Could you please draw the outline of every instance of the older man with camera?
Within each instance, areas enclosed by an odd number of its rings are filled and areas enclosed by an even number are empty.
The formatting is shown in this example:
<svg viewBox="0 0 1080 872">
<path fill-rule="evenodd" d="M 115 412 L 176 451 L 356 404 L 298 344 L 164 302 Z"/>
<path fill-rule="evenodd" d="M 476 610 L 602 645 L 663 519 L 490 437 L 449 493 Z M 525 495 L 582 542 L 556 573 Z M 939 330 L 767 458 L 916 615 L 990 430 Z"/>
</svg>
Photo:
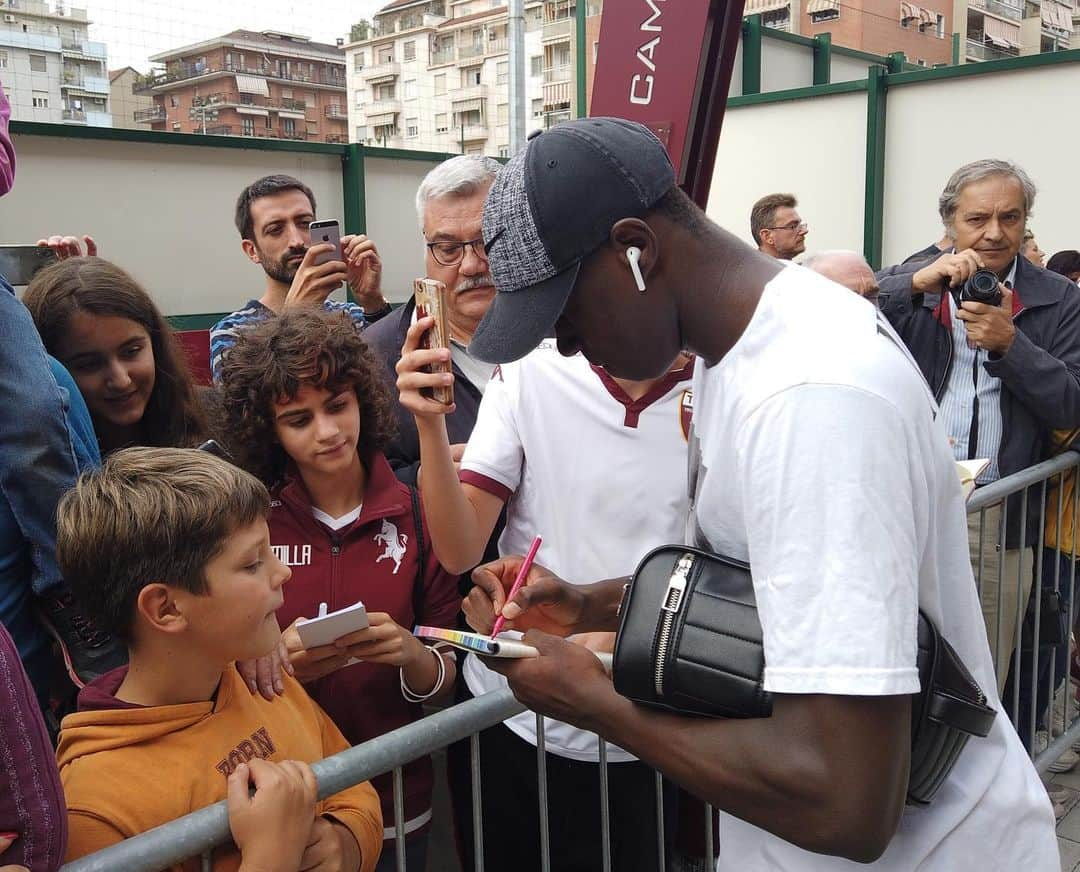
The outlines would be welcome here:
<svg viewBox="0 0 1080 872">
<path fill-rule="evenodd" d="M 990 462 L 975 481 L 984 485 L 1045 459 L 1051 430 L 1080 426 L 1080 298 L 1064 278 L 1038 267 L 1019 255 L 1037 191 L 1025 170 L 1008 161 L 986 159 L 956 169 L 939 198 L 939 212 L 953 247 L 929 262 L 923 260 L 887 269 L 879 274 L 881 308 L 913 354 L 934 393 L 957 460 L 987 458 Z M 1026 529 L 1021 529 L 1021 501 L 1019 494 L 1008 501 L 1004 548 L 998 547 L 1002 505 L 987 510 L 981 537 L 979 514 L 969 515 L 969 541 L 999 683 L 1003 687 L 1015 647 L 1018 604 L 1028 602 L 1032 580 L 1033 545 L 1037 544 L 1040 503 L 1036 487 L 1029 495 Z"/>
</svg>

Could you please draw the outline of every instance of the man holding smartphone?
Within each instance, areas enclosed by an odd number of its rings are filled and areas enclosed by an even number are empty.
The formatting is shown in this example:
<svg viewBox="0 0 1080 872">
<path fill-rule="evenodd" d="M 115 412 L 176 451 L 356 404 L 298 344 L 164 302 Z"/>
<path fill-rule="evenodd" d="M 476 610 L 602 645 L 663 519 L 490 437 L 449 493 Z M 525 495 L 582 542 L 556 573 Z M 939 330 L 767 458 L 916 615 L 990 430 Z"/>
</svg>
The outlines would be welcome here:
<svg viewBox="0 0 1080 872">
<path fill-rule="evenodd" d="M 384 316 L 392 309 L 381 293 L 381 262 L 374 242 L 363 234 L 343 236 L 336 248 L 332 241 L 312 245 L 311 227 L 316 217 L 315 197 L 311 190 L 298 179 L 285 175 L 272 175 L 258 179 L 242 191 L 237 201 L 235 219 L 245 254 L 264 269 L 266 282 L 264 294 L 221 320 L 212 328 L 210 338 L 210 364 L 214 381 L 218 382 L 223 355 L 235 344 L 238 331 L 294 305 L 320 305 L 328 310 L 346 312 L 360 329 Z M 329 296 L 347 282 L 356 299 L 355 303 L 330 300 Z"/>
</svg>

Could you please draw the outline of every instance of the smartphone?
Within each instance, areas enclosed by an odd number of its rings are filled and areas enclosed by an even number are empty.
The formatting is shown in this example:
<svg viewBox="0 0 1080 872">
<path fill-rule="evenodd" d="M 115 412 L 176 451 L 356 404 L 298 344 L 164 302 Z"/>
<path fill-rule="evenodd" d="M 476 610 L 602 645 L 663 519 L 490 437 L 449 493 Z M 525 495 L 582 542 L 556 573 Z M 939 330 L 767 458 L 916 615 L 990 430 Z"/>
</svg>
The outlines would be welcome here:
<svg viewBox="0 0 1080 872">
<path fill-rule="evenodd" d="M 314 264 L 319 265 L 335 260 L 344 261 L 341 245 L 339 224 L 337 219 L 326 219 L 312 222 L 309 226 L 311 245 L 330 243 L 335 246 L 335 251 L 320 255 L 315 259 Z"/>
<path fill-rule="evenodd" d="M 414 293 L 417 319 L 432 316 L 436 322 L 423 336 L 423 346 L 428 349 L 449 348 L 449 332 L 447 320 L 446 286 L 441 282 L 428 278 L 419 278 L 414 281 Z M 446 385 L 423 390 L 422 394 L 446 405 L 453 404 L 453 385 Z M 441 364 L 428 366 L 428 371 L 450 373 L 452 369 L 450 361 Z"/>
<path fill-rule="evenodd" d="M 0 245 L 0 274 L 15 286 L 26 286 L 40 269 L 58 260 L 55 252 L 46 246 L 26 245 Z"/>
</svg>

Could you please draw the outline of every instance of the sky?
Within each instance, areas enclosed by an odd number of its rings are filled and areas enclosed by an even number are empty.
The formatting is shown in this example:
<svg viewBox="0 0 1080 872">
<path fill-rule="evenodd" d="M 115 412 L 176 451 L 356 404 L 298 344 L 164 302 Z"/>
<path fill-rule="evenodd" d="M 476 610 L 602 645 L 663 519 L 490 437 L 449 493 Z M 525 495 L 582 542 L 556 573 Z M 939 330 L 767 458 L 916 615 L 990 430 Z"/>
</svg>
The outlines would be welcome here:
<svg viewBox="0 0 1080 872">
<path fill-rule="evenodd" d="M 141 71 L 149 69 L 148 57 L 159 52 L 197 42 L 241 28 L 257 31 L 275 30 L 307 36 L 316 41 L 333 44 L 337 37 L 348 37 L 350 26 L 361 18 L 369 18 L 390 0 L 64 0 L 68 7 L 85 8 L 91 22 L 90 39 L 108 44 L 108 68 L 115 69 L 129 65 Z"/>
</svg>

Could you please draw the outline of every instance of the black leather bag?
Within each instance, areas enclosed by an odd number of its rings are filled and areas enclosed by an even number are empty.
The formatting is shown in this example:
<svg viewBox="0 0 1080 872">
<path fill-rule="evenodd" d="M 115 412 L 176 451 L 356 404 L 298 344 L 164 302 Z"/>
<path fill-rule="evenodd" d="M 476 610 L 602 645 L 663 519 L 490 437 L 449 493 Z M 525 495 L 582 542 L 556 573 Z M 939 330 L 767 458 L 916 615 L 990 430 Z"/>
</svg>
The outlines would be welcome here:
<svg viewBox="0 0 1080 872">
<path fill-rule="evenodd" d="M 746 563 L 686 546 L 662 546 L 643 558 L 624 596 L 613 663 L 614 689 L 640 704 L 709 717 L 746 718 L 770 717 L 772 710 L 772 696 L 763 689 L 764 651 L 750 569 Z M 911 766 L 907 799 L 910 804 L 927 804 L 932 800 L 971 736 L 986 737 L 996 713 L 960 659 L 927 618 L 919 612 L 917 664 L 922 691 L 912 699 Z"/>
</svg>

